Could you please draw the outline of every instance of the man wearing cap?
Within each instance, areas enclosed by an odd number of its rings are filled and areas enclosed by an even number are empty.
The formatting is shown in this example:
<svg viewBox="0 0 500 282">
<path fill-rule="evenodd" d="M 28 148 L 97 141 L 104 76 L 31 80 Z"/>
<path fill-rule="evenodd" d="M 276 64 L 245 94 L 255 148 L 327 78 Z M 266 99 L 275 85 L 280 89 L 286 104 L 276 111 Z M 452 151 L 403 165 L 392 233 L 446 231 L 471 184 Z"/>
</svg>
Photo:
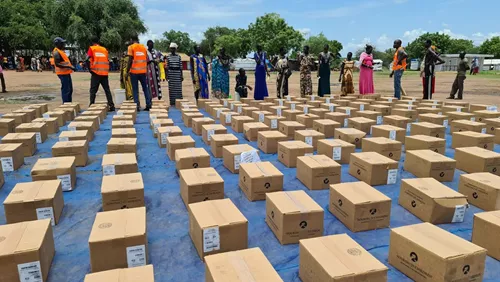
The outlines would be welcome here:
<svg viewBox="0 0 500 282">
<path fill-rule="evenodd" d="M 52 56 L 53 54 L 55 68 L 55 72 L 58 76 L 61 82 L 61 94 L 63 103 L 68 102 L 72 102 L 73 84 L 72 86 L 71 72 L 75 71 L 75 67 L 71 64 L 69 59 L 65 52 L 65 40 L 60 37 L 56 37 L 54 40 L 55 49 L 54 47 Z"/>
<path fill-rule="evenodd" d="M 137 110 L 140 111 L 140 103 L 138 95 L 139 90 L 138 88 L 138 84 L 140 81 L 142 87 L 146 102 L 146 106 L 144 110 L 149 111 L 151 107 L 152 101 L 151 95 L 149 92 L 147 84 L 147 50 L 144 45 L 139 43 L 138 35 L 134 35 L 131 39 L 132 44 L 128 48 L 127 54 L 130 58 L 128 63 L 127 72 L 127 76 L 129 76 L 131 80 L 133 96 L 135 102 L 137 106 Z"/>
<path fill-rule="evenodd" d="M 99 45 L 99 39 L 94 36 L 91 40 L 91 45 L 88 50 L 87 55 L 87 61 L 90 61 L 89 65 L 89 69 L 91 74 L 90 95 L 90 105 L 95 104 L 96 95 L 100 85 L 101 85 L 106 95 L 109 111 L 115 111 L 115 107 L 113 101 L 112 95 L 110 90 L 108 77 L 109 71 L 109 58 L 107 49 L 104 47 Z"/>
</svg>

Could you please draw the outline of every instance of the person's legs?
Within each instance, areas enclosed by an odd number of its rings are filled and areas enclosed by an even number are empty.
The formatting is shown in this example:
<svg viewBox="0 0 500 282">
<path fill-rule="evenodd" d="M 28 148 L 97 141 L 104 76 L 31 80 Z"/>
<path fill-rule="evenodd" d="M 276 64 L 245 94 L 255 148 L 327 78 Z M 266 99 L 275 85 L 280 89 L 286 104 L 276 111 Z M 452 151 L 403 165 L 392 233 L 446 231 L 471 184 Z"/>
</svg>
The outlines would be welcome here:
<svg viewBox="0 0 500 282">
<path fill-rule="evenodd" d="M 58 75 L 59 78 L 61 82 L 61 93 L 62 101 L 63 103 L 68 102 L 70 102 L 69 94 L 70 92 L 70 85 L 69 87 L 70 81 L 70 75 Z"/>
<path fill-rule="evenodd" d="M 139 109 L 140 106 L 140 101 L 138 97 L 138 75 L 136 74 L 130 74 L 130 79 L 132 87 L 132 89 L 133 99 Z"/>
<path fill-rule="evenodd" d="M 3 73 L 0 73 L 0 77 L 2 92 L 5 93 L 6 91 L 6 86 L 5 82 L 4 75 Z"/>
<path fill-rule="evenodd" d="M 394 92 L 394 97 L 398 99 L 398 100 L 401 99 L 401 80 L 403 71 L 398 70 L 394 72 L 394 88 L 395 94 Z"/>
<path fill-rule="evenodd" d="M 69 101 L 67 102 L 72 102 L 73 86 L 72 82 L 72 78 L 70 74 L 68 75 L 69 87 L 68 95 Z"/>
<path fill-rule="evenodd" d="M 430 83 L 432 82 L 428 82 L 431 80 L 431 77 L 427 76 L 426 75 L 423 79 L 423 99 L 425 100 L 429 99 L 429 94 L 431 90 Z"/>
<path fill-rule="evenodd" d="M 194 92 L 195 96 L 195 100 L 198 101 L 199 97 L 199 94 L 201 90 L 198 90 Z"/>
<path fill-rule="evenodd" d="M 459 82 L 458 81 L 459 77 L 457 76 L 454 81 L 452 87 L 450 94 L 449 99 L 454 99 L 454 98 L 459 86 Z"/>
<path fill-rule="evenodd" d="M 144 74 L 139 76 L 139 80 L 141 84 L 144 94 L 146 102 L 146 107 L 145 109 L 147 110 L 151 108 L 152 101 L 151 94 L 149 91 L 149 89 L 147 83 L 147 78 L 146 74 Z"/>
<path fill-rule="evenodd" d="M 91 73 L 90 91 L 90 101 L 89 105 L 91 105 L 95 103 L 96 96 L 99 86 L 100 83 L 99 76 L 94 73 Z"/>
<path fill-rule="evenodd" d="M 115 107 L 109 85 L 109 77 L 107 76 L 100 76 L 100 83 L 102 86 L 106 95 L 107 103 L 108 101 L 108 106 L 110 111 L 114 111 L 115 109 Z"/>
<path fill-rule="evenodd" d="M 465 76 L 459 76 L 461 77 L 457 77 L 458 89 L 458 99 L 462 99 L 463 97 L 464 86 L 464 82 L 466 78 Z"/>
</svg>

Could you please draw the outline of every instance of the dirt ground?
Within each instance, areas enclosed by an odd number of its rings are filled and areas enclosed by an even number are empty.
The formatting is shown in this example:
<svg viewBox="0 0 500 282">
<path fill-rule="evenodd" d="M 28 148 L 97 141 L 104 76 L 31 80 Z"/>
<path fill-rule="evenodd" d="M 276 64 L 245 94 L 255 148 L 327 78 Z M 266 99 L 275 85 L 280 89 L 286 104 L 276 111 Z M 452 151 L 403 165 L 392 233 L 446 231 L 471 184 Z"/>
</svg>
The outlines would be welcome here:
<svg viewBox="0 0 500 282">
<path fill-rule="evenodd" d="M 0 95 L 0 113 L 6 113 L 19 108 L 26 104 L 35 103 L 49 103 L 49 108 L 54 108 L 61 104 L 59 78 L 51 72 L 38 73 L 29 71 L 18 73 L 11 71 L 4 72 L 8 93 Z M 500 75 L 488 73 L 475 76 L 468 76 L 465 85 L 464 100 L 475 103 L 500 105 Z M 89 100 L 90 73 L 75 73 L 72 75 L 74 88 L 73 101 L 81 104 L 84 109 L 88 106 Z M 449 94 L 455 75 L 450 71 L 437 74 L 435 99 L 445 99 Z M 422 97 L 422 82 L 418 72 L 407 72 L 403 78 L 403 86 L 410 96 Z M 375 88 L 377 93 L 385 95 L 393 95 L 393 81 L 388 76 L 387 72 L 375 73 Z M 183 82 L 183 90 L 184 98 L 194 100 L 193 90 L 189 72 L 185 72 L 183 76 L 187 79 Z M 294 73 L 290 79 L 289 86 L 291 95 L 300 96 L 299 73 Z M 338 81 L 338 71 L 331 74 L 332 94 L 340 94 L 340 85 Z M 275 83 L 276 75 L 272 74 L 267 83 L 270 96 L 276 97 L 276 90 Z M 119 88 L 119 73 L 111 73 L 110 78 L 110 86 L 112 90 Z M 163 81 L 162 86 L 164 99 L 168 99 L 168 84 Z M 236 72 L 230 72 L 230 88 L 234 89 Z M 248 72 L 248 83 L 254 86 L 254 76 L 252 72 Z M 101 88 L 96 99 L 101 100 L 106 99 Z M 317 87 L 317 80 L 313 78 L 315 94 Z M 357 85 L 357 74 L 355 74 L 355 85 Z M 141 91 L 139 96 L 143 97 Z"/>
</svg>

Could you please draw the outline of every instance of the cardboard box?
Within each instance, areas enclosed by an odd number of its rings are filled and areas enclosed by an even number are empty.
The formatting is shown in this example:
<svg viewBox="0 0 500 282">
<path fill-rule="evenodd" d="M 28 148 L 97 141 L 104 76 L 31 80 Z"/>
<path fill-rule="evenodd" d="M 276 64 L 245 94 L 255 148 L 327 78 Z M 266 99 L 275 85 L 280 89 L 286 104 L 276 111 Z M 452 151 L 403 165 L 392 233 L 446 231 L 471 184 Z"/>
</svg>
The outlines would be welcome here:
<svg viewBox="0 0 500 282">
<path fill-rule="evenodd" d="M 306 104 L 316 108 L 319 107 L 320 107 L 320 106 L 322 102 L 321 100 L 315 100 L 313 101 L 307 101 Z"/>
<path fill-rule="evenodd" d="M 486 211 L 500 210 L 500 177 L 496 175 L 486 172 L 478 172 L 480 173 L 461 174 L 459 182 L 458 191 L 467 196 L 469 203 Z"/>
<path fill-rule="evenodd" d="M 324 210 L 315 201 L 302 190 L 297 191 L 277 192 L 266 194 L 266 222 L 278 240 L 282 245 L 299 243 L 299 240 L 323 236 L 323 224 Z"/>
<path fill-rule="evenodd" d="M 340 107 L 340 105 L 336 103 L 323 103 L 322 105 L 321 103 L 321 108 L 326 109 L 330 112 L 335 112 L 335 108 L 338 107 Z"/>
<path fill-rule="evenodd" d="M 313 156 L 301 156 L 297 158 L 297 165 L 296 176 L 309 190 L 317 190 L 328 189 L 329 185 L 341 182 L 341 165 L 325 155 L 315 155 Z"/>
<path fill-rule="evenodd" d="M 88 159 L 88 148 L 89 146 L 87 140 L 79 140 L 75 141 L 60 141 L 55 143 L 52 148 L 52 156 L 54 157 L 75 156 L 75 165 L 78 167 L 83 167 L 87 165 Z"/>
<path fill-rule="evenodd" d="M 107 154 L 103 155 L 102 166 L 104 176 L 135 173 L 138 172 L 138 167 L 136 155 L 132 153 L 127 153 L 123 154 Z"/>
<path fill-rule="evenodd" d="M 92 140 L 91 132 L 87 130 L 78 130 L 74 131 L 62 131 L 59 135 L 59 141 L 68 141 L 85 140 L 89 142 Z"/>
<path fill-rule="evenodd" d="M 337 139 L 343 140 L 352 144 L 356 146 L 359 150 L 362 146 L 362 140 L 366 135 L 366 133 L 357 129 L 351 128 L 338 128 L 340 129 L 336 129 L 334 138 Z"/>
<path fill-rule="evenodd" d="M 32 181 L 47 180 L 52 180 L 57 179 L 61 180 L 62 190 L 65 191 L 73 191 L 76 187 L 76 176 L 75 161 L 75 157 L 71 156 L 69 157 L 64 157 L 42 158 L 38 159 L 34 166 L 32 167 L 31 172 Z"/>
<path fill-rule="evenodd" d="M 16 124 L 14 119 L 4 118 L 0 118 L 0 136 L 4 136 L 10 133 L 14 133 L 15 131 Z"/>
<path fill-rule="evenodd" d="M 240 163 L 245 163 L 260 162 L 259 152 L 253 147 L 247 144 L 238 144 L 236 145 L 227 145 L 222 148 L 223 152 L 223 162 L 225 167 L 230 171 L 235 174 L 239 172 Z"/>
<path fill-rule="evenodd" d="M 13 144 L 11 143 L 17 144 L 21 143 L 22 144 L 22 148 L 23 156 L 25 157 L 29 157 L 34 155 L 37 149 L 36 137 L 36 133 L 10 133 L 6 135 L 1 139 L 1 143 L 8 144 Z"/>
<path fill-rule="evenodd" d="M 425 135 L 440 138 L 445 138 L 445 134 L 446 128 L 443 126 L 425 122 L 418 122 L 416 123 L 412 123 L 411 126 L 410 135 Z"/>
<path fill-rule="evenodd" d="M 362 139 L 362 152 L 375 152 L 394 160 L 399 161 L 401 157 L 402 146 L 401 142 L 383 137 L 373 137 L 371 138 L 366 138 Z"/>
<path fill-rule="evenodd" d="M 176 126 L 166 126 L 164 127 L 159 127 L 158 130 L 158 139 L 157 137 L 158 144 L 160 148 L 166 148 L 167 140 L 168 137 L 180 136 L 184 135 L 180 127 Z"/>
<path fill-rule="evenodd" d="M 444 155 L 446 150 L 446 140 L 442 138 L 438 138 L 430 136 L 424 135 L 416 135 L 412 136 L 406 136 L 405 141 L 405 151 L 418 150 L 423 150 L 428 149 L 440 154 Z"/>
<path fill-rule="evenodd" d="M 441 182 L 449 182 L 453 180 L 456 166 L 456 161 L 443 155 L 430 150 L 407 150 L 404 165 L 405 170 L 420 178 L 431 177 Z"/>
<path fill-rule="evenodd" d="M 364 231 L 385 228 L 390 226 L 391 199 L 371 186 L 361 181 L 359 182 L 353 182 L 330 185 L 330 190 L 329 211 L 348 228 L 354 232 Z"/>
<path fill-rule="evenodd" d="M 355 146 L 352 144 L 342 140 L 334 139 L 324 139 L 318 141 L 317 148 L 317 155 L 325 155 L 329 157 L 338 163 L 343 164 L 348 164 L 350 160 L 350 155 L 355 152 Z"/>
<path fill-rule="evenodd" d="M 312 145 L 307 144 L 302 141 L 283 141 L 278 143 L 278 157 L 279 161 L 285 165 L 286 167 L 291 168 L 296 167 L 297 163 L 297 157 L 304 156 L 313 155 L 314 149 Z"/>
<path fill-rule="evenodd" d="M 462 132 L 457 132 L 453 133 L 452 142 L 451 148 L 470 147 L 475 146 L 490 150 L 494 150 L 494 136 L 489 134 L 484 134 L 471 131 L 464 131 Z"/>
<path fill-rule="evenodd" d="M 202 125 L 202 138 L 205 144 L 210 145 L 212 137 L 217 134 L 224 134 L 228 133 L 226 127 L 220 124 L 206 124 Z"/>
<path fill-rule="evenodd" d="M 299 110 L 284 110 L 283 112 L 283 116 L 285 117 L 287 121 L 296 121 L 296 117 L 301 114 L 303 114 L 303 111 Z"/>
<path fill-rule="evenodd" d="M 221 107 L 218 107 L 210 109 L 212 110 L 210 114 L 212 114 L 210 115 L 216 119 L 219 119 L 221 115 L 222 112 L 227 112 L 231 111 L 227 108 Z"/>
<path fill-rule="evenodd" d="M 476 121 L 476 118 L 474 114 L 463 112 L 449 112 L 445 115 L 448 116 L 448 123 L 450 123 L 454 121 L 455 120 L 467 120 Z"/>
<path fill-rule="evenodd" d="M 390 106 L 382 105 L 373 104 L 368 106 L 368 110 L 369 110 L 381 113 L 384 116 L 391 115 L 391 108 Z M 395 112 L 394 114 L 396 114 Z"/>
<path fill-rule="evenodd" d="M 103 176 L 101 188 L 102 204 L 102 210 L 107 211 L 125 209 L 141 207 L 145 207 L 144 192 L 144 186 L 142 174 L 138 172 L 134 173 L 126 174 Z"/>
<path fill-rule="evenodd" d="M 49 219 L 39 220 L 23 222 L 5 225 L 0 226 L 0 236 L 3 240 L 0 243 L 0 258 L 3 262 L 0 266 L 0 281 L 5 282 L 34 281 L 47 281 L 48 275 L 55 251 L 52 227 Z"/>
<path fill-rule="evenodd" d="M 132 115 L 121 115 L 123 116 L 114 115 L 112 118 L 113 121 L 132 121 L 134 124 L 135 122 L 135 120 L 134 120 Z M 84 118 L 84 116 L 80 116 L 76 118 L 75 119 L 75 120 L 79 120 L 79 118 Z M 168 114 L 165 115 L 167 116 L 163 115 L 162 114 L 162 118 L 168 118 Z M 95 116 L 98 118 L 98 122 L 101 123 L 100 121 L 100 117 L 99 116 Z M 150 117 L 151 119 L 151 115 L 150 113 Z M 92 117 L 94 116 L 89 116 Z"/>
<path fill-rule="evenodd" d="M 487 127 L 485 123 L 483 123 L 467 120 L 456 120 L 451 123 L 450 132 L 450 133 L 466 131 L 471 131 L 481 133 L 486 133 L 487 131 Z"/>
<path fill-rule="evenodd" d="M 468 209 L 467 197 L 442 184 L 434 178 L 417 178 L 413 179 L 404 179 L 401 183 L 400 194 L 398 203 L 407 210 L 423 221 L 437 224 L 463 222 L 467 207 Z"/>
<path fill-rule="evenodd" d="M 23 123 L 26 123 L 27 117 L 26 119 L 27 115 L 26 113 L 9 113 L 2 115 L 0 118 L 2 120 L 6 119 L 8 120 L 13 119 L 14 121 L 14 128 Z"/>
<path fill-rule="evenodd" d="M 250 123 L 254 122 L 254 119 L 250 117 L 246 116 L 233 116 L 232 118 L 231 125 L 232 129 L 237 133 L 243 133 L 244 129 L 244 124 L 246 123 Z"/>
<path fill-rule="evenodd" d="M 341 107 L 337 107 L 335 110 L 336 112 L 348 114 L 347 115 L 350 117 L 353 117 L 357 114 L 355 114 L 358 110 L 356 108 L 345 106 Z"/>
<path fill-rule="evenodd" d="M 355 118 L 349 118 L 348 120 L 348 124 L 349 128 L 353 128 L 364 132 L 367 134 L 371 134 L 371 127 L 376 125 L 376 121 L 361 117 L 357 117 Z"/>
<path fill-rule="evenodd" d="M 132 153 L 136 154 L 137 152 L 137 138 L 110 138 L 107 144 L 107 154 L 128 153 Z"/>
<path fill-rule="evenodd" d="M 468 173 L 483 172 L 489 172 L 496 175 L 500 175 L 500 154 L 496 152 L 489 150 L 477 147 L 463 147 L 461 148 L 457 148 L 455 151 L 456 168 Z"/>
<path fill-rule="evenodd" d="M 277 153 L 278 149 L 278 143 L 284 141 L 288 140 L 287 136 L 280 132 L 275 130 L 271 130 L 273 131 L 260 131 L 258 134 L 258 141 L 257 139 L 258 148 L 267 154 L 273 154 Z"/>
<path fill-rule="evenodd" d="M 396 109 L 403 109 L 412 110 L 416 110 L 418 106 L 417 105 L 401 104 L 397 104 L 393 105 L 393 108 Z"/>
<path fill-rule="evenodd" d="M 199 136 L 202 135 L 202 125 L 211 124 L 215 124 L 215 121 L 211 118 L 205 117 L 202 117 L 198 118 L 192 118 L 192 129 L 193 133 Z"/>
<path fill-rule="evenodd" d="M 139 267 L 116 269 L 88 274 L 85 277 L 84 282 L 112 282 L 133 281 L 137 279 L 144 282 L 154 282 L 154 274 L 153 265 L 148 265 Z"/>
<path fill-rule="evenodd" d="M 296 110 L 298 110 L 302 112 L 302 114 L 309 114 L 309 110 L 317 107 L 305 104 L 301 104 L 296 106 Z"/>
<path fill-rule="evenodd" d="M 189 233 L 195 247 L 199 255 L 202 260 L 208 255 L 225 252 L 246 249 L 248 248 L 248 221 L 245 217 L 231 201 L 230 199 L 221 199 L 190 204 L 188 208 L 189 216 Z"/>
<path fill-rule="evenodd" d="M 325 119 L 329 119 L 339 123 L 341 126 L 342 127 L 347 127 L 348 125 L 348 120 L 349 116 L 347 114 L 343 113 L 335 112 L 331 112 L 333 113 L 329 113 L 325 114 Z"/>
<path fill-rule="evenodd" d="M 26 115 L 26 123 L 29 123 L 36 118 L 36 111 L 35 109 L 31 109 L 27 108 L 28 109 L 21 109 L 12 111 L 12 113 L 25 113 Z"/>
<path fill-rule="evenodd" d="M 333 138 L 334 136 L 335 130 L 341 127 L 340 123 L 337 122 L 329 119 L 320 119 L 318 120 L 314 120 L 312 129 L 323 134 L 324 134 L 325 138 Z"/>
<path fill-rule="evenodd" d="M 180 149 L 193 148 L 195 147 L 195 142 L 192 138 L 191 136 L 170 136 L 172 137 L 167 137 L 167 150 L 167 154 L 172 161 L 175 160 L 175 151 Z"/>
<path fill-rule="evenodd" d="M 231 126 L 232 122 L 232 117 L 237 116 L 239 116 L 239 114 L 235 112 L 232 112 L 228 111 L 226 112 L 222 112 L 220 115 L 220 124 L 224 125 L 228 125 Z"/>
<path fill-rule="evenodd" d="M 500 129 L 496 130 L 495 131 L 495 144 L 500 144 Z"/>
<path fill-rule="evenodd" d="M 184 107 L 181 105 L 184 103 L 190 104 L 188 99 L 176 99 L 175 102 L 175 108 L 179 109 Z M 217 104 L 219 104 L 218 102 Z M 214 102 L 215 104 L 215 101 Z"/>
<path fill-rule="evenodd" d="M 351 97 L 349 97 L 343 96 L 345 97 L 340 97 L 343 99 L 335 100 L 335 103 L 342 107 L 348 106 L 350 101 L 352 100 L 350 100 L 346 99 Z"/>
<path fill-rule="evenodd" d="M 325 118 L 324 116 L 325 114 L 331 112 L 327 109 L 321 108 L 312 108 L 314 109 L 310 109 L 309 113 L 313 115 L 315 115 L 319 117 L 319 119 L 323 119 Z"/>
<path fill-rule="evenodd" d="M 97 213 L 91 232 L 89 239 L 89 244 L 91 271 L 96 272 L 120 268 L 129 268 L 147 265 L 149 256 L 148 253 L 148 244 L 146 228 L 146 207 L 139 207 L 130 209 L 116 210 Z"/>
<path fill-rule="evenodd" d="M 269 127 L 263 123 L 259 122 L 248 122 L 250 123 L 245 123 L 243 126 L 243 130 L 245 139 L 249 141 L 257 141 L 258 137 L 258 133 L 261 131 L 268 131 Z"/>
<path fill-rule="evenodd" d="M 93 123 L 91 122 L 76 122 L 72 121 L 67 127 L 69 131 L 86 130 L 88 130 L 91 137 L 91 140 L 93 140 L 94 134 Z"/>
<path fill-rule="evenodd" d="M 210 144 L 212 153 L 215 158 L 222 158 L 223 156 L 223 146 L 230 145 L 235 145 L 239 143 L 238 138 L 232 134 L 215 134 L 217 135 L 212 135 L 212 139 Z"/>
<path fill-rule="evenodd" d="M 107 116 L 107 114 L 105 110 L 97 110 L 91 111 L 93 110 L 87 110 L 80 115 L 80 117 L 94 116 L 98 116 L 98 119 L 99 123 L 103 123 Z M 127 117 L 126 121 L 127 120 L 132 120 L 134 123 L 135 119 L 133 115 L 117 115 L 113 116 L 113 118 L 114 121 L 115 117 L 121 117 L 119 118 Z M 62 115 L 64 121 L 64 114 L 65 112 L 63 110 Z M 53 117 L 52 113 L 49 117 Z M 71 121 L 69 120 L 65 120 L 65 122 L 67 121 Z M 119 120 L 123 120 L 125 119 L 121 119 Z"/>
<path fill-rule="evenodd" d="M 500 260 L 500 248 L 498 240 L 498 235 L 500 231 L 500 211 L 493 211 L 489 212 L 475 213 L 474 218 L 472 237 L 472 243 L 476 245 L 486 249 L 489 256 L 498 260 Z"/>
<path fill-rule="evenodd" d="M 298 122 L 294 121 L 281 121 L 279 124 L 279 131 L 285 135 L 287 136 L 288 140 L 293 140 L 295 136 L 295 131 L 300 130 L 305 130 L 306 126 Z"/>
<path fill-rule="evenodd" d="M 192 119 L 195 118 L 203 118 L 204 116 L 204 115 L 198 112 L 191 112 L 189 113 L 183 113 L 183 117 L 184 125 L 189 128 L 193 127 L 192 126 Z"/>
<path fill-rule="evenodd" d="M 313 121 L 319 119 L 320 119 L 320 117 L 316 115 L 312 114 L 301 114 L 296 116 L 296 121 L 302 124 L 308 129 L 312 128 L 313 126 Z"/>
<path fill-rule="evenodd" d="M 318 149 L 317 148 L 317 144 L 318 140 L 325 139 L 325 135 L 324 134 L 314 130 L 295 130 L 294 140 L 301 141 L 302 141 L 307 144 L 313 146 L 314 150 Z"/>
<path fill-rule="evenodd" d="M 270 130 L 278 130 L 279 126 L 279 123 L 282 121 L 286 121 L 286 119 L 284 116 L 268 115 L 264 117 L 264 124 L 268 126 Z"/>
<path fill-rule="evenodd" d="M 270 111 L 270 107 L 276 106 L 275 105 L 275 104 L 271 102 L 262 102 L 261 104 L 260 102 L 258 106 L 261 111 L 267 111 L 272 112 Z"/>
<path fill-rule="evenodd" d="M 204 148 L 188 148 L 186 149 L 179 149 L 175 151 L 175 155 L 176 167 L 177 171 L 185 169 L 199 168 L 210 167 L 210 156 Z"/>
<path fill-rule="evenodd" d="M 410 132 L 411 126 L 411 125 L 409 129 L 408 124 L 412 124 L 411 123 L 411 120 L 408 118 L 395 115 L 390 115 L 392 116 L 388 116 L 384 117 L 383 122 L 383 124 L 387 125 L 391 125 L 397 127 L 402 128 L 406 130 L 406 132 Z"/>
<path fill-rule="evenodd" d="M 402 128 L 390 125 L 376 125 L 371 127 L 371 133 L 372 137 L 384 137 L 389 139 L 398 141 L 404 144 L 406 135 L 406 130 Z"/>
<path fill-rule="evenodd" d="M 469 108 L 470 112 L 473 112 L 483 110 L 488 110 L 488 108 L 492 107 L 492 106 L 485 104 L 470 104 Z"/>
<path fill-rule="evenodd" d="M 494 135 L 496 132 L 495 128 L 500 128 L 500 118 L 493 118 L 491 119 L 483 119 L 483 122 L 486 124 L 487 132 L 485 133 Z"/>
<path fill-rule="evenodd" d="M 267 193 L 282 191 L 283 187 L 284 176 L 271 162 L 258 162 L 254 163 L 243 163 L 240 165 L 239 180 L 239 186 L 249 201 L 265 200 Z"/>
<path fill-rule="evenodd" d="M 389 263 L 404 274 L 410 278 L 417 281 L 482 281 L 486 257 L 486 250 L 471 243 L 430 223 L 421 223 L 392 229 L 390 234 Z"/>
<path fill-rule="evenodd" d="M 158 128 L 162 127 L 173 126 L 174 126 L 174 123 L 172 119 L 156 119 L 152 121 L 153 129 L 153 135 L 156 139 L 158 136 Z"/>
<path fill-rule="evenodd" d="M 426 114 L 431 113 L 441 115 L 443 114 L 443 110 L 439 107 L 434 105 L 431 107 L 417 107 L 416 110 L 417 114 L 418 112 L 418 116 L 423 115 L 421 114 Z M 446 112 L 445 112 L 446 114 L 448 113 Z"/>
<path fill-rule="evenodd" d="M 17 133 L 21 133 L 34 132 L 36 135 L 36 140 L 37 144 L 39 144 L 44 143 L 48 136 L 47 133 L 47 125 L 44 123 L 23 123 L 16 127 L 15 132 Z"/>
<path fill-rule="evenodd" d="M 363 152 L 361 153 L 352 153 L 351 155 L 349 167 L 349 174 L 360 180 L 365 182 L 370 185 L 389 185 L 397 183 L 398 171 L 398 162 L 375 152 Z"/>
<path fill-rule="evenodd" d="M 279 275 L 265 256 L 263 252 L 258 248 L 252 248 L 242 250 L 211 255 L 205 257 L 205 281 L 217 282 L 230 281 L 242 281 L 247 278 L 242 277 L 251 277 L 252 281 L 271 282 L 283 282 Z"/>
<path fill-rule="evenodd" d="M 0 144 L 0 160 L 3 172 L 12 172 L 19 169 L 24 163 L 24 158 L 23 143 L 8 143 L 6 144 Z"/>
<path fill-rule="evenodd" d="M 391 110 L 391 114 L 394 115 L 395 115 L 408 118 L 413 122 L 414 122 L 417 120 L 418 114 L 416 110 L 411 110 L 399 108 L 395 108 Z"/>
<path fill-rule="evenodd" d="M 447 129 L 449 121 L 449 120 L 448 116 L 444 115 L 440 115 L 432 113 L 427 113 L 429 114 L 423 114 L 419 115 L 419 122 L 427 122 L 439 125 L 442 125 L 446 127 Z"/>
<path fill-rule="evenodd" d="M 19 183 L 14 187 L 3 203 L 5 212 L 6 220 L 8 224 L 26 221 L 50 219 L 52 226 L 58 224 L 64 205 L 64 201 L 62 193 L 61 180 L 48 180 L 46 181 L 42 181 Z"/>
<path fill-rule="evenodd" d="M 59 107 L 53 110 L 54 111 L 62 111 L 63 113 L 63 120 L 66 122 L 64 123 L 72 121 L 76 116 L 76 112 L 74 109 L 70 108 L 67 108 Z M 104 110 L 103 115 L 105 118 L 106 112 Z"/>
<path fill-rule="evenodd" d="M 265 121 L 265 116 L 267 116 L 274 115 L 271 112 L 267 111 L 253 111 L 251 116 L 254 120 L 255 122 L 259 122 L 264 123 Z"/>
<path fill-rule="evenodd" d="M 360 102 L 359 100 L 357 101 L 352 101 L 349 103 L 349 107 L 355 108 L 358 111 L 364 111 L 365 109 L 368 110 L 368 105 L 369 107 L 370 103 Z"/>
<path fill-rule="evenodd" d="M 491 110 L 480 110 L 482 111 L 478 111 L 472 112 L 475 114 L 477 123 L 478 122 L 482 122 L 486 119 L 496 118 L 500 118 L 500 112 Z"/>
<path fill-rule="evenodd" d="M 382 124 L 383 120 L 383 117 L 381 113 L 373 111 L 367 110 L 363 110 L 365 111 L 360 111 L 356 112 L 356 117 L 362 117 L 376 121 L 378 125 Z"/>
<path fill-rule="evenodd" d="M 114 138 L 137 138 L 137 134 L 135 128 L 122 128 L 118 129 L 112 129 L 112 133 L 111 137 Z"/>
<path fill-rule="evenodd" d="M 94 132 L 98 131 L 100 128 L 100 120 L 99 116 L 95 115 L 97 116 L 79 116 L 74 119 L 74 121 L 79 122 L 92 122 L 93 124 L 93 128 Z M 122 120 L 120 121 L 124 121 L 126 120 Z M 59 130 L 59 128 L 56 129 Z"/>
</svg>

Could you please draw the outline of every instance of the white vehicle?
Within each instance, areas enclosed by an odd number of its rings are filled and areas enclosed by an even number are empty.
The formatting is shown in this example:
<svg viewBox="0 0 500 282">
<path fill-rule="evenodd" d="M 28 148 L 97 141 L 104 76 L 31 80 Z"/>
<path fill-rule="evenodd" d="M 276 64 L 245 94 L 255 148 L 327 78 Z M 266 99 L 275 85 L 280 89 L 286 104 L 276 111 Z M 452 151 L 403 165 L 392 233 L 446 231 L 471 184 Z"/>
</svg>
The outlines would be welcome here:
<svg viewBox="0 0 500 282">
<path fill-rule="evenodd" d="M 373 62 L 373 70 L 376 71 L 382 71 L 383 69 L 383 61 L 379 59 L 374 59 Z"/>
</svg>

